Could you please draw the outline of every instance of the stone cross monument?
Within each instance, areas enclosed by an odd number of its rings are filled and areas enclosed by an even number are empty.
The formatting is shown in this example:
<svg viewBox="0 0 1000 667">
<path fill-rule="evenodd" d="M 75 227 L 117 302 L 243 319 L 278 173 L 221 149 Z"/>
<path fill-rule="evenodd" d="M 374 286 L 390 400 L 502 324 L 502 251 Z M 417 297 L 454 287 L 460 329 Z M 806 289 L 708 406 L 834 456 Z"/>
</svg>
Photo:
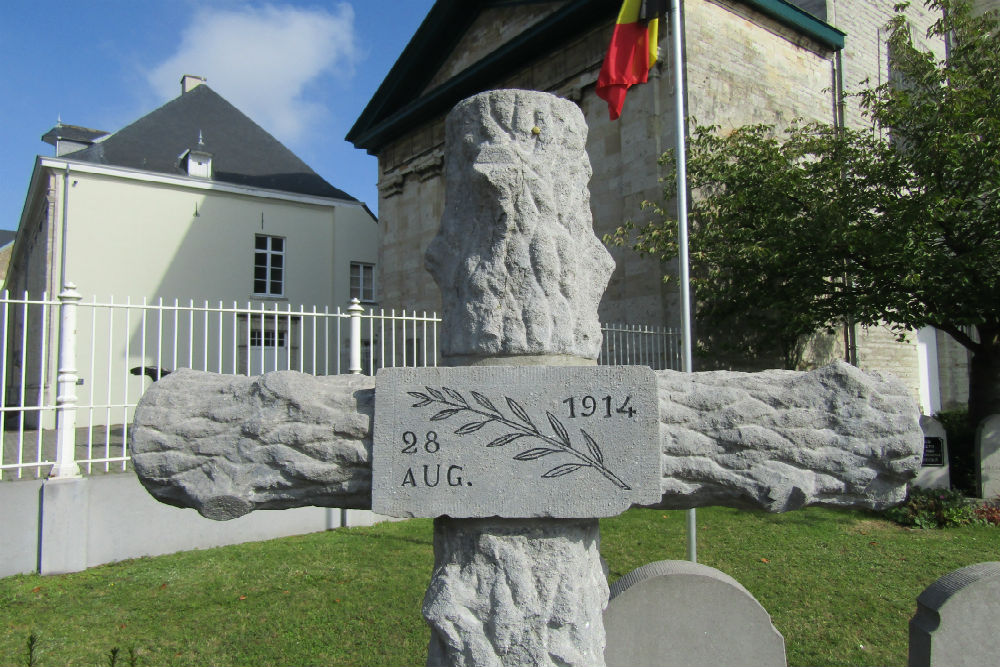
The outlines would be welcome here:
<svg viewBox="0 0 1000 667">
<path fill-rule="evenodd" d="M 786 511 L 812 503 L 877 508 L 900 502 L 920 462 L 922 439 L 916 404 L 899 382 L 840 363 L 805 374 L 787 371 L 684 373 L 629 367 L 595 367 L 601 339 L 596 310 L 614 263 L 593 234 L 587 186 L 590 174 L 583 114 L 570 102 L 539 92 L 506 90 L 483 93 L 459 103 L 446 120 L 447 202 L 440 232 L 427 251 L 427 263 L 444 296 L 443 354 L 449 368 L 381 370 L 376 379 L 360 376 L 313 377 L 286 371 L 247 378 L 180 370 L 151 386 L 137 408 L 132 441 L 136 470 L 149 492 L 160 500 L 223 521 L 252 511 L 309 505 L 373 509 L 388 515 L 435 517 L 435 566 L 422 611 L 431 627 L 429 665 L 604 665 L 603 612 L 609 593 L 599 553 L 598 517 L 613 516 L 633 505 L 674 509 L 711 505 Z"/>
</svg>

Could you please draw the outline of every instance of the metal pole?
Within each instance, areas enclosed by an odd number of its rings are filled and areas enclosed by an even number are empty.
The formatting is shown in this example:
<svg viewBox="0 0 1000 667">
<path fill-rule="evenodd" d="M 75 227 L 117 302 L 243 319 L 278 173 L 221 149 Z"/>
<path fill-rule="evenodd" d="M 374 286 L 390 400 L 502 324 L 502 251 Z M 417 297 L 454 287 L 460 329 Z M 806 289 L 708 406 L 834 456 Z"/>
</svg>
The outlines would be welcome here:
<svg viewBox="0 0 1000 667">
<path fill-rule="evenodd" d="M 49 478 L 75 478 L 81 476 L 79 467 L 75 461 L 75 441 L 77 396 L 75 390 L 77 381 L 76 356 L 77 321 L 77 304 L 82 298 L 75 288 L 74 283 L 66 283 L 65 288 L 59 295 L 60 303 L 59 362 L 57 382 L 58 392 L 56 399 L 56 426 L 57 454 L 56 461 L 49 474 Z"/>
<path fill-rule="evenodd" d="M 361 315 L 364 309 L 360 304 L 359 299 L 353 298 L 347 311 L 350 315 L 350 341 L 349 372 L 353 374 L 362 374 L 361 357 Z"/>
<path fill-rule="evenodd" d="M 692 373 L 691 304 L 688 245 L 687 196 L 685 137 L 686 124 L 682 36 L 682 25 L 679 0 L 671 0 L 671 30 L 675 88 L 675 117 L 678 229 L 680 273 L 682 337 L 682 368 L 684 372 Z M 697 563 L 696 509 L 690 508 L 687 514 L 687 556 L 690 561 Z"/>
</svg>

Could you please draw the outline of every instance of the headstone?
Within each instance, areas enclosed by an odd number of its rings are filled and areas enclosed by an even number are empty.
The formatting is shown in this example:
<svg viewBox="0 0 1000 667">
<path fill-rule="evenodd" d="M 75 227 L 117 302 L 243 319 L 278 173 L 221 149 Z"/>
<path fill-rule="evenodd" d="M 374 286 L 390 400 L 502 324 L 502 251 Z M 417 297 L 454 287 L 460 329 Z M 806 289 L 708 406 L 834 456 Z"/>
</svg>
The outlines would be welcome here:
<svg viewBox="0 0 1000 667">
<path fill-rule="evenodd" d="M 1000 603 L 1000 562 L 984 562 L 955 570 L 941 577 L 922 592 L 917 599 L 917 610 L 909 625 L 909 667 L 980 667 L 984 665 L 996 665 L 1000 659 Z"/>
<path fill-rule="evenodd" d="M 608 667 L 785 667 L 785 650 L 783 637 L 772 624 L 769 614 L 749 592 L 733 578 L 712 567 L 686 561 L 668 560 L 647 564 L 622 577 L 611 587 L 610 600 L 604 615 L 605 630 L 608 638 L 605 659 Z"/>
<path fill-rule="evenodd" d="M 993 499 L 1000 495 L 1000 414 L 989 416 L 979 424 L 976 435 L 976 450 L 978 465 L 978 477 L 980 497 L 987 499 Z"/>
<path fill-rule="evenodd" d="M 923 453 L 920 468 L 916 477 L 912 483 L 913 486 L 924 488 L 950 488 L 950 468 L 949 464 L 947 434 L 942 424 L 937 419 L 923 414 L 920 418 L 920 424 L 924 437 Z"/>
<path fill-rule="evenodd" d="M 378 371 L 374 431 L 372 503 L 374 512 L 399 517 L 588 518 L 614 516 L 634 505 L 652 505 L 660 500 L 660 453 L 649 444 L 658 440 L 658 409 L 653 372 L 647 367 L 596 367 L 480 366 L 460 368 L 391 368 Z"/>
</svg>

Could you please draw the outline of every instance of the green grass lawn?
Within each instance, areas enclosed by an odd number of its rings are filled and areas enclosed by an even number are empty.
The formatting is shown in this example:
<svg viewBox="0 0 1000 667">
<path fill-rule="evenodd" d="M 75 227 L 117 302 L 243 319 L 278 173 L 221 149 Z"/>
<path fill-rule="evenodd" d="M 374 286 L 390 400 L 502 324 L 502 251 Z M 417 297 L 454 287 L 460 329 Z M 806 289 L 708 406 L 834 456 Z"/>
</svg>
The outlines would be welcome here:
<svg viewBox="0 0 1000 667">
<path fill-rule="evenodd" d="M 430 520 L 415 520 L 118 563 L 64 576 L 19 576 L 0 580 L 0 665 L 26 665 L 26 637 L 38 634 L 37 665 L 105 665 L 110 648 L 120 646 L 119 665 L 127 664 L 127 648 L 137 649 L 140 665 L 423 665 L 428 634 L 419 612 L 433 561 Z M 948 571 L 977 562 L 1000 559 L 1000 530 L 974 527 L 933 531 L 906 530 L 865 513 L 815 508 L 779 515 L 711 508 L 698 511 L 699 560 L 737 578 L 765 606 L 785 638 L 789 665 L 906 665 L 907 625 L 920 590 Z M 685 558 L 684 512 L 633 510 L 620 517 L 602 521 L 602 549 L 612 580 L 653 560 Z"/>
</svg>

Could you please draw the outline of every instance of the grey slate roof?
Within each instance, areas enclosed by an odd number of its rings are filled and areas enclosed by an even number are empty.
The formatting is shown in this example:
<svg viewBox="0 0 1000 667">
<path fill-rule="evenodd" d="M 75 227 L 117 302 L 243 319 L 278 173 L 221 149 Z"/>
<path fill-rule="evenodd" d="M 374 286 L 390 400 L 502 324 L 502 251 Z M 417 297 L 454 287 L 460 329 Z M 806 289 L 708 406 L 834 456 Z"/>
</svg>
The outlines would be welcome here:
<svg viewBox="0 0 1000 667">
<path fill-rule="evenodd" d="M 187 175 L 180 156 L 189 150 L 202 150 L 213 154 L 213 180 L 242 185 L 316 196 L 358 201 L 353 197 L 328 183 L 288 149 L 244 114 L 203 83 L 129 125 L 87 148 L 64 157 L 101 164 L 132 168 L 173 175 Z M 205 146 L 198 146 L 200 132 Z"/>
<path fill-rule="evenodd" d="M 41 137 L 41 140 L 52 145 L 56 145 L 57 140 L 64 140 L 86 142 L 92 142 L 97 139 L 108 134 L 104 131 L 72 125 L 66 125 L 60 123 Z"/>
</svg>

